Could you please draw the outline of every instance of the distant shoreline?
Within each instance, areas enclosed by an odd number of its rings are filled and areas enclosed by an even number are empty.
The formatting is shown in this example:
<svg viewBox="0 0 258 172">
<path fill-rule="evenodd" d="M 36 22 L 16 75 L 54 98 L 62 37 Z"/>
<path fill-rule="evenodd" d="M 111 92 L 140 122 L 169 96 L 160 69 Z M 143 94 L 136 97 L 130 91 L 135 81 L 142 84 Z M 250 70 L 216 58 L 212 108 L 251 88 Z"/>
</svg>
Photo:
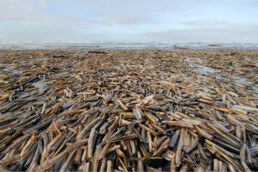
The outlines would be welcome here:
<svg viewBox="0 0 258 172">
<path fill-rule="evenodd" d="M 82 42 L 69 42 L 62 41 L 64 42 L 57 41 L 59 42 L 0 42 L 0 49 L 20 50 L 23 49 L 62 49 L 66 48 L 73 49 L 117 49 L 128 50 L 151 49 L 158 49 L 162 50 L 179 49 L 258 49 L 258 43 L 228 43 L 210 42 L 204 43 L 198 42 L 180 43 L 158 42 Z"/>
</svg>

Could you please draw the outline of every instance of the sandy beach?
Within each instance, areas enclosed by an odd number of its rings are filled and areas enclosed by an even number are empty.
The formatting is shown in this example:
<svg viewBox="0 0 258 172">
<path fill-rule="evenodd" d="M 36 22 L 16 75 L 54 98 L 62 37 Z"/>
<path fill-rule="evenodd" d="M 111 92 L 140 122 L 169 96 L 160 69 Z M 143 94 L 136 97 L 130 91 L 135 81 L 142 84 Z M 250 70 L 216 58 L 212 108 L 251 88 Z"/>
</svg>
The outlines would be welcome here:
<svg viewBox="0 0 258 172">
<path fill-rule="evenodd" d="M 34 50 L 0 50 L 0 161 L 1 169 L 16 171 L 29 170 L 36 171 L 40 170 L 109 171 L 158 171 L 181 170 L 193 171 L 206 170 L 211 171 L 257 170 L 258 134 L 258 50 L 217 49 L 211 50 L 185 49 L 163 50 L 147 50 L 75 49 L 36 49 Z"/>
</svg>

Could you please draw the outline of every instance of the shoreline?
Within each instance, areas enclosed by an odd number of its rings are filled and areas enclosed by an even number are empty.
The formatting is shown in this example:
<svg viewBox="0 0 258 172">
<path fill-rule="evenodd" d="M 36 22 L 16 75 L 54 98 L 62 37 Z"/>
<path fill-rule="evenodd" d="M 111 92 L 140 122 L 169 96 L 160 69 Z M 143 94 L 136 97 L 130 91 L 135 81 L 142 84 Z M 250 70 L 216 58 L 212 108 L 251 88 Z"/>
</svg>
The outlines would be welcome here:
<svg viewBox="0 0 258 172">
<path fill-rule="evenodd" d="M 121 49 L 175 49 L 229 49 L 258 49 L 258 43 L 240 43 L 234 42 L 230 43 L 230 42 L 226 43 L 220 42 L 181 42 L 176 43 L 170 42 L 98 42 L 76 41 L 39 41 L 32 41 L 30 42 L 0 42 L 0 49 L 56 49 L 61 48 L 84 49 Z"/>
</svg>

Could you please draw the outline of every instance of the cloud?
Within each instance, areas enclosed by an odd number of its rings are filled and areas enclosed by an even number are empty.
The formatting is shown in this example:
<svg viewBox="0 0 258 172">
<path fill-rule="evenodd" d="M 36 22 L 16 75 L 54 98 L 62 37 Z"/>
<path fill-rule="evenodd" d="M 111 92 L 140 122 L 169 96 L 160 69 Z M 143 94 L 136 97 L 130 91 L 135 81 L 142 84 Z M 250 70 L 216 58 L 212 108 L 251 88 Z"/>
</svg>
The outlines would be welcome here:
<svg viewBox="0 0 258 172">
<path fill-rule="evenodd" d="M 75 0 L 77 1 L 65 0 L 0 0 L 0 34 L 1 40 L 43 40 L 86 40 L 113 41 L 111 40 L 126 41 L 164 40 L 168 41 L 181 40 L 185 41 L 194 40 L 209 40 L 214 39 L 221 40 L 228 39 L 228 41 L 235 40 L 248 40 L 253 41 L 257 34 L 255 31 L 258 21 L 256 17 L 258 14 L 257 3 L 253 0 L 212 0 L 208 1 L 204 0 L 184 0 L 180 1 L 176 0 L 165 0 L 161 1 L 153 0 L 144 0 L 140 1 L 136 0 L 127 1 L 123 0 L 100 0 L 96 1 L 88 0 Z"/>
<path fill-rule="evenodd" d="M 120 3 L 121 6 L 113 5 L 116 7 L 110 8 L 115 10 L 107 10 L 106 7 L 112 5 L 109 3 L 103 3 L 99 6 L 97 2 L 92 4 L 93 9 L 89 8 L 91 6 L 86 3 L 84 6 L 82 2 L 76 5 L 76 3 L 72 4 L 68 1 L 63 3 L 67 3 L 65 7 L 64 5 L 63 8 L 54 7 L 62 4 L 55 4 L 47 3 L 47 1 L 39 0 L 32 1 L 28 0 L 14 0 L 10 1 L 8 0 L 0 1 L 0 20 L 4 21 L 35 22 L 51 24 L 60 24 L 64 25 L 71 24 L 69 25 L 76 24 L 110 24 L 110 25 L 115 24 L 138 24 L 150 21 L 153 19 L 147 14 L 142 14 L 139 9 L 133 8 L 133 4 L 131 4 L 131 10 L 127 10 L 128 7 L 124 7 L 124 11 L 120 8 L 124 6 Z M 74 8 L 78 8 L 78 13 L 69 13 L 69 5 Z M 86 11 L 92 15 L 84 15 L 85 11 Z M 91 14 L 91 10 L 93 13 L 95 14 Z"/>
<path fill-rule="evenodd" d="M 4 0 L 0 1 L 0 20 L 18 20 L 20 21 L 24 20 L 26 21 L 37 18 L 37 16 L 41 15 L 42 13 L 41 9 L 45 8 L 48 6 L 43 2 L 45 1 L 39 0 L 32 1 L 24 0 L 13 0 L 11 1 L 7 0 Z"/>
<path fill-rule="evenodd" d="M 2 33 L 1 35 L 0 33 L 0 38 L 3 39 L 7 37 L 7 34 L 6 33 Z"/>
<path fill-rule="evenodd" d="M 189 21 L 181 23 L 184 25 L 193 26 L 201 27 L 214 26 L 212 27 L 217 26 L 227 26 L 232 24 L 232 23 L 224 21 Z"/>
<path fill-rule="evenodd" d="M 258 25 L 255 25 L 250 27 L 244 26 L 236 28 L 233 28 L 233 24 L 232 26 L 225 28 L 207 28 L 209 27 L 203 28 L 199 28 L 179 29 L 161 30 L 155 31 L 151 31 L 142 33 L 142 34 L 146 39 L 154 41 L 158 41 L 179 42 L 232 42 L 257 42 L 258 38 Z"/>
</svg>

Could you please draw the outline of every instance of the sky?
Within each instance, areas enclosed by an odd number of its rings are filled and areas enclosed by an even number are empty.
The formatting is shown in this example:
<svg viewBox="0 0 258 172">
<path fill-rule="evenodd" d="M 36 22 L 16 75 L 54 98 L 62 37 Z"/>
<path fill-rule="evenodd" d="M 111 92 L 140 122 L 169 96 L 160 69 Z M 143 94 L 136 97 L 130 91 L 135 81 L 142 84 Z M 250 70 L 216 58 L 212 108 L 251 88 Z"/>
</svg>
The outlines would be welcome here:
<svg viewBox="0 0 258 172">
<path fill-rule="evenodd" d="M 0 0 L 0 42 L 17 41 L 96 41 L 141 42 L 154 41 L 161 42 L 245 42 L 258 43 L 258 0 Z"/>
</svg>

